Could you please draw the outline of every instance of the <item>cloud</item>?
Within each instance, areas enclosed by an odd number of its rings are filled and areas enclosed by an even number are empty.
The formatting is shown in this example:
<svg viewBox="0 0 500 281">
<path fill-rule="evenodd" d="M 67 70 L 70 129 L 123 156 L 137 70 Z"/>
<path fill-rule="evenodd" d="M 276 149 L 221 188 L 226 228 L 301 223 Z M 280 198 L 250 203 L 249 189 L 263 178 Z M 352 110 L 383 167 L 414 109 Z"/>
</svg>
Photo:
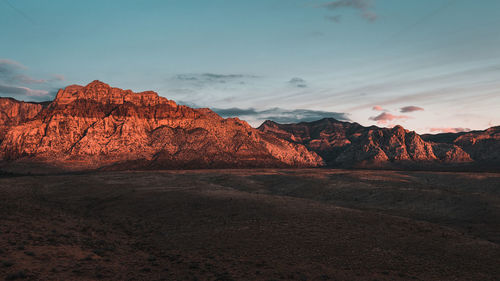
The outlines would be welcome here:
<svg viewBox="0 0 500 281">
<path fill-rule="evenodd" d="M 322 4 L 321 7 L 325 8 L 329 10 L 335 11 L 343 9 L 352 9 L 360 11 L 360 16 L 367 21 L 372 22 L 377 20 L 378 15 L 374 12 L 372 10 L 371 0 L 338 0 Z M 340 19 L 339 14 L 334 16 L 327 16 L 326 18 L 331 21 L 339 23 Z"/>
<path fill-rule="evenodd" d="M 24 73 L 29 69 L 21 63 L 7 59 L 0 59 L 0 94 L 3 95 L 15 96 L 19 98 L 24 98 L 33 99 L 33 97 L 46 97 L 49 93 L 48 89 L 52 89 L 55 87 L 49 83 L 60 81 L 63 81 L 64 77 L 61 75 L 54 75 L 49 79 L 39 79 L 31 77 Z M 37 84 L 44 89 L 33 89 L 27 86 Z"/>
<path fill-rule="evenodd" d="M 390 113 L 384 112 L 374 117 L 370 117 L 369 120 L 377 121 L 377 123 L 382 124 L 388 123 L 388 122 L 396 120 L 405 120 L 410 118 L 409 116 L 401 115 L 394 115 Z"/>
<path fill-rule="evenodd" d="M 205 73 L 195 73 L 193 74 L 178 74 L 174 76 L 174 79 L 179 81 L 188 82 L 199 84 L 203 84 L 224 83 L 237 81 L 242 82 L 247 79 L 253 79 L 259 77 L 254 75 L 240 74 L 227 74 Z"/>
<path fill-rule="evenodd" d="M 405 106 L 407 107 L 402 107 L 400 110 L 401 113 L 406 113 L 418 111 L 424 111 L 424 109 L 420 107 L 416 106 Z"/>
<path fill-rule="evenodd" d="M 14 77 L 14 80 L 21 83 L 32 84 L 42 84 L 47 82 L 47 80 L 43 79 L 37 79 L 24 75 L 18 75 Z"/>
<path fill-rule="evenodd" d="M 0 59 L 0 81 L 11 84 L 21 83 L 22 84 L 37 84 L 46 83 L 47 81 L 43 79 L 36 79 L 28 76 L 22 73 L 23 71 L 27 70 L 27 67 L 15 61 L 7 59 Z"/>
<path fill-rule="evenodd" d="M 258 124 L 265 120 L 271 120 L 280 123 L 287 123 L 310 122 L 325 118 L 333 118 L 342 121 L 346 121 L 350 120 L 347 115 L 348 114 L 342 113 L 316 110 L 300 109 L 291 110 L 280 108 L 274 108 L 263 110 L 259 110 L 252 108 L 243 109 L 237 107 L 224 109 L 214 108 L 213 111 L 225 118 L 230 117 L 238 117 L 254 124 Z"/>
<path fill-rule="evenodd" d="M 430 132 L 437 133 L 452 133 L 467 132 L 472 130 L 468 128 L 463 128 L 457 127 L 459 128 L 430 128 Z"/>
<path fill-rule="evenodd" d="M 376 105 L 372 107 L 372 110 L 377 111 L 387 111 L 385 109 L 378 105 Z"/>
<path fill-rule="evenodd" d="M 288 81 L 288 83 L 298 88 L 306 88 L 307 86 L 307 82 L 303 79 L 299 77 L 294 77 Z"/>
<path fill-rule="evenodd" d="M 19 96 L 17 95 L 32 96 L 37 96 L 35 97 L 45 96 L 49 94 L 49 92 L 44 90 L 37 90 L 19 86 L 12 86 L 0 84 L 0 94 L 12 95 Z"/>
<path fill-rule="evenodd" d="M 51 79 L 49 80 L 52 81 L 65 81 L 66 79 L 64 75 L 58 74 L 53 74 Z"/>
<path fill-rule="evenodd" d="M 11 60 L 5 59 L 0 59 L 0 81 L 6 82 L 9 81 L 15 81 L 17 76 L 18 78 L 19 76 L 19 72 L 22 70 L 26 69 L 26 67 L 19 63 Z"/>
<path fill-rule="evenodd" d="M 0 73 L 1 73 L 6 69 L 27 69 L 25 66 L 15 61 L 7 59 L 0 59 Z"/>
<path fill-rule="evenodd" d="M 332 16 L 325 16 L 325 20 L 326 19 L 329 21 L 336 23 L 340 23 L 341 21 L 341 16 L 339 15 L 336 15 Z"/>
</svg>

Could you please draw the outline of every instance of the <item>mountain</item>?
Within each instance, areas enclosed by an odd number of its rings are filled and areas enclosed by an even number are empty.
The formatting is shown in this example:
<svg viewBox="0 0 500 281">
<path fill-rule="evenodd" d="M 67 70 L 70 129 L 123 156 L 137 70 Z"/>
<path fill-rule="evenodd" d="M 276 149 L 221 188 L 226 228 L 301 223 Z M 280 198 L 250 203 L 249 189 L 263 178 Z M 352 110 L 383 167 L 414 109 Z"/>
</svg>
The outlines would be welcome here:
<svg viewBox="0 0 500 281">
<path fill-rule="evenodd" d="M 313 167 L 323 165 L 323 161 L 316 153 L 308 151 L 303 145 L 284 140 L 250 127 L 247 123 L 236 118 L 225 119 L 208 109 L 195 109 L 177 104 L 151 91 L 137 93 L 112 87 L 100 81 L 94 81 L 86 86 L 72 85 L 58 91 L 57 95 L 53 101 L 44 106 L 40 104 L 20 102 L 12 99 L 1 99 L 0 140 L 0 159 L 7 161 L 24 161 L 78 168 L 98 168 L 103 167 L 120 169 L 139 168 L 202 168 L 225 167 Z"/>
<path fill-rule="evenodd" d="M 42 109 L 43 105 L 39 103 L 25 102 L 21 102 L 16 100 L 12 98 L 0 98 L 0 142 L 2 141 L 6 133 L 10 127 L 16 126 L 32 118 L 38 114 Z"/>
<path fill-rule="evenodd" d="M 258 129 L 297 144 L 302 144 L 312 151 L 316 152 L 324 159 L 328 166 L 346 166 L 350 167 L 377 166 L 389 166 L 396 164 L 402 167 L 409 166 L 432 166 L 438 164 L 461 164 L 473 162 L 476 154 L 470 154 L 466 151 L 467 147 L 463 141 L 449 142 L 439 142 L 427 141 L 415 132 L 406 130 L 399 125 L 392 128 L 382 128 L 374 126 L 365 127 L 355 123 L 343 122 L 330 118 L 326 118 L 312 122 L 304 122 L 293 124 L 281 124 L 271 121 L 264 122 Z M 482 155 L 478 160 L 485 160 Z M 468 135 L 462 135 L 460 140 Z"/>
<path fill-rule="evenodd" d="M 483 131 L 476 131 L 456 133 L 447 133 L 432 135 L 423 135 L 422 137 L 424 140 L 436 143 L 444 143 L 456 145 L 462 148 L 465 152 L 469 154 L 472 159 L 479 162 L 491 162 L 496 163 L 500 162 L 500 126 L 496 126 Z"/>
<path fill-rule="evenodd" d="M 37 163 L 74 168 L 136 169 L 171 168 L 280 167 L 314 167 L 326 165 L 332 167 L 379 167 L 400 168 L 466 165 L 470 166 L 480 163 L 485 167 L 500 167 L 500 127 L 493 127 L 487 130 L 453 134 L 421 135 L 398 126 L 392 128 L 366 127 L 356 123 L 342 122 L 331 118 L 294 124 L 280 124 L 267 120 L 257 130 L 237 118 L 224 119 L 209 109 L 196 109 L 180 105 L 151 91 L 137 93 L 112 87 L 100 81 L 94 81 L 86 86 L 72 85 L 60 90 L 53 101 L 43 103 L 23 102 L 10 98 L 0 98 L 0 161 L 11 163 Z"/>
</svg>

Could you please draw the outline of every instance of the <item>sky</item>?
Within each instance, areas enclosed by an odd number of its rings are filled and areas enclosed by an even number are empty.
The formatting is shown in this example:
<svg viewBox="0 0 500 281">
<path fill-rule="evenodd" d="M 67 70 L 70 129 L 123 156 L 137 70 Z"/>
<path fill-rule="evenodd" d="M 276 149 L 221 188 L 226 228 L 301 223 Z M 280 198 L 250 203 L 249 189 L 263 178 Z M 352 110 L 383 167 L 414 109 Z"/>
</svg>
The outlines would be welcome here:
<svg viewBox="0 0 500 281">
<path fill-rule="evenodd" d="M 335 1 L 289 0 L 170 0 L 70 1 L 0 0 L 0 95 L 27 101 L 51 100 L 59 88 L 72 84 L 86 85 L 94 80 L 100 80 L 116 87 L 138 91 L 152 90 L 169 99 L 195 107 L 209 107 L 225 117 L 238 116 L 256 127 L 267 118 L 284 123 L 314 120 L 327 117 L 369 125 L 391 127 L 397 124 L 421 134 L 483 129 L 500 124 L 500 0 L 339 0 Z"/>
</svg>

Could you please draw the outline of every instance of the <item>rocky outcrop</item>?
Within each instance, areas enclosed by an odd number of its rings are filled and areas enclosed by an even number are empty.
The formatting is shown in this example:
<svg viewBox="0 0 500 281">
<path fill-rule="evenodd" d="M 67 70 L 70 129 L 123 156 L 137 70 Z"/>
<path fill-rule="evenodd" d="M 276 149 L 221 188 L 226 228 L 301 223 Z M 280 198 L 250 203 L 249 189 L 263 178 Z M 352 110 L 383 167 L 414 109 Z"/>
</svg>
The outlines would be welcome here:
<svg viewBox="0 0 500 281">
<path fill-rule="evenodd" d="M 456 133 L 448 133 L 432 135 L 424 135 L 423 138 L 434 143 L 443 143 L 460 147 L 463 151 L 469 155 L 472 160 L 479 162 L 500 162 L 500 126 L 496 126 L 483 131 L 476 131 Z"/>
<path fill-rule="evenodd" d="M 10 127 L 18 125 L 27 121 L 35 117 L 42 109 L 43 105 L 39 103 L 26 102 L 18 101 L 12 98 L 0 98 L 0 143 L 3 139 L 5 134 Z"/>
<path fill-rule="evenodd" d="M 365 127 L 355 123 L 338 121 L 334 119 L 328 118 L 313 122 L 304 122 L 296 124 L 280 124 L 270 121 L 264 122 L 259 128 L 260 130 L 299 144 L 303 144 L 309 149 L 318 153 L 326 162 L 330 166 L 363 166 L 367 164 L 382 165 L 389 163 L 407 163 L 421 164 L 444 163 L 464 163 L 472 161 L 471 157 L 460 146 L 453 144 L 428 142 L 424 140 L 415 132 L 406 130 L 399 125 L 393 128 Z"/>
<path fill-rule="evenodd" d="M 138 93 L 111 87 L 99 81 L 95 81 L 85 86 L 73 85 L 59 91 L 55 99 L 46 107 L 24 119 L 4 129 L 4 137 L 0 147 L 0 156 L 5 160 L 27 159 L 46 163 L 96 168 L 106 166 L 125 168 L 183 168 L 236 167 L 311 167 L 323 165 L 322 159 L 313 152 L 308 151 L 303 145 L 287 141 L 251 128 L 247 123 L 236 118 L 225 119 L 208 109 L 195 109 L 177 104 L 150 91 Z"/>
</svg>

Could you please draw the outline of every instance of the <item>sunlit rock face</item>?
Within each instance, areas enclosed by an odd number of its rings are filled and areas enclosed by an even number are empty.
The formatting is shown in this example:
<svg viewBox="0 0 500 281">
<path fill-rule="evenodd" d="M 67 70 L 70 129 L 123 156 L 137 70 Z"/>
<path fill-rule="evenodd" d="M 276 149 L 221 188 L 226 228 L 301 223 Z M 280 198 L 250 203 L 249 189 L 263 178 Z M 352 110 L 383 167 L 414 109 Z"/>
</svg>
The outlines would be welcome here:
<svg viewBox="0 0 500 281">
<path fill-rule="evenodd" d="M 454 143 L 449 143 L 434 141 L 427 141 L 415 132 L 406 130 L 399 125 L 393 128 L 365 127 L 355 123 L 337 121 L 336 119 L 327 118 L 313 122 L 305 122 L 294 124 L 280 124 L 270 121 L 265 122 L 258 128 L 262 131 L 299 144 L 303 144 L 309 149 L 318 153 L 329 166 L 361 166 L 366 164 L 377 165 L 383 165 L 389 163 L 410 163 L 430 165 L 437 164 L 468 163 L 475 160 L 470 154 L 474 150 L 465 145 L 470 142 L 467 135 L 462 136 Z M 484 140 L 495 138 L 498 146 L 498 135 L 491 133 Z M 487 157 L 479 156 L 476 160 L 483 161 Z M 490 132 L 493 128 L 484 133 Z"/>
<path fill-rule="evenodd" d="M 44 108 L 40 105 L 33 105 L 31 111 L 23 108 L 32 105 L 15 105 L 22 109 L 9 109 L 11 113 L 16 110 L 27 113 L 2 116 L 2 130 L 3 140 L 0 146 L 0 153 L 3 160 L 14 160 L 21 159 L 63 165 L 71 165 L 95 168 L 104 166 L 122 168 L 200 168 L 223 167 L 313 167 L 323 165 L 323 161 L 317 154 L 306 149 L 303 145 L 290 142 L 252 128 L 247 123 L 236 118 L 225 119 L 208 109 L 195 109 L 177 104 L 150 91 L 138 93 L 111 87 L 101 81 L 95 81 L 85 86 L 73 85 L 59 91 L 55 99 Z"/>
<path fill-rule="evenodd" d="M 0 142 L 2 141 L 5 135 L 9 128 L 18 125 L 27 121 L 33 118 L 42 110 L 43 106 L 42 104 L 36 103 L 23 102 L 10 98 L 0 98 Z"/>
</svg>

